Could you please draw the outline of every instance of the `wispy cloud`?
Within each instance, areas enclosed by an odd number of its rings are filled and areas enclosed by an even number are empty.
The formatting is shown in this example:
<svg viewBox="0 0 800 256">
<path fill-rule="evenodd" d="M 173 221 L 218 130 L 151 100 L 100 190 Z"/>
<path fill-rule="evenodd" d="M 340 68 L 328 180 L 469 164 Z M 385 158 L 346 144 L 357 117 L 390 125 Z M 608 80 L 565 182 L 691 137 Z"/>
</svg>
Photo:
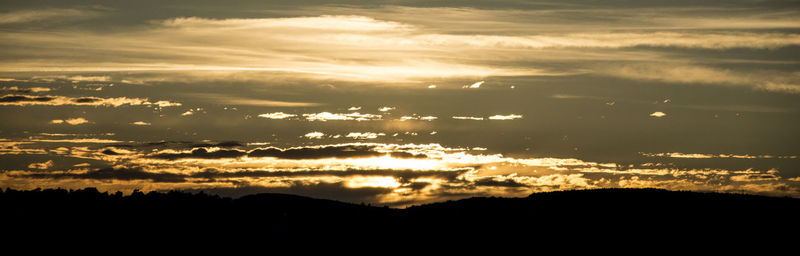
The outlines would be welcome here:
<svg viewBox="0 0 800 256">
<path fill-rule="evenodd" d="M 659 157 L 682 158 L 698 159 L 721 158 L 726 158 L 749 159 L 771 159 L 775 158 L 788 159 L 795 159 L 799 156 L 793 156 L 763 155 L 736 154 L 715 154 L 693 153 L 683 153 L 679 152 L 661 153 L 641 153 L 639 154 L 649 157 Z"/>
<path fill-rule="evenodd" d="M 50 8 L 48 9 L 40 9 L 22 10 L 0 13 L 0 24 L 13 24 L 35 22 L 53 22 L 67 20 L 83 19 L 92 18 L 100 15 L 100 11 L 89 9 L 68 9 Z"/>
<path fill-rule="evenodd" d="M 777 92 L 796 93 L 800 93 L 800 77 L 795 73 L 754 71 L 745 74 L 733 70 L 723 69 L 691 64 L 672 64 L 636 63 L 638 64 L 620 65 L 612 65 L 606 66 L 600 74 L 639 80 L 661 81 L 666 82 L 688 84 L 698 83 L 705 84 L 714 84 L 732 86 L 739 86 Z"/>
<path fill-rule="evenodd" d="M 209 100 L 217 103 L 229 105 L 261 106 L 272 107 L 302 107 L 319 106 L 319 103 L 307 102 L 282 101 L 278 100 L 258 99 L 235 96 L 221 94 L 203 93 L 188 93 L 190 96 L 206 100 Z"/>
</svg>

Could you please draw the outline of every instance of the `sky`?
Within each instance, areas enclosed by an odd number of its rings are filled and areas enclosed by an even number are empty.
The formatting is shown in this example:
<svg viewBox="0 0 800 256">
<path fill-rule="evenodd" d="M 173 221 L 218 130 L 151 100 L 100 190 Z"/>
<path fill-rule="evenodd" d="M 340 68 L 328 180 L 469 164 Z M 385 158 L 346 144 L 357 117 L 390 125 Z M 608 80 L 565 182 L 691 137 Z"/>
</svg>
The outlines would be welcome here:
<svg viewBox="0 0 800 256">
<path fill-rule="evenodd" d="M 544 191 L 602 188 L 656 188 L 800 197 L 800 2 L 748 0 L 728 1 L 535 1 L 508 0 L 500 1 L 177 1 L 3 0 L 0 10 L 0 187 L 18 189 L 95 187 L 102 191 L 201 191 L 232 197 L 267 192 L 295 194 L 350 202 L 399 207 L 478 196 L 518 197 Z"/>
</svg>

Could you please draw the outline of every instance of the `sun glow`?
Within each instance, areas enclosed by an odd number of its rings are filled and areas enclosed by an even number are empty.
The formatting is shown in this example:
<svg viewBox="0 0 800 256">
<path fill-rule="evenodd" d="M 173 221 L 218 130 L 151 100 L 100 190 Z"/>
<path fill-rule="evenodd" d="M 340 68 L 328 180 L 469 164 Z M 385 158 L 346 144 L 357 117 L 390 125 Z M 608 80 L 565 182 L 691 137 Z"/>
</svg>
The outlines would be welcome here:
<svg viewBox="0 0 800 256">
<path fill-rule="evenodd" d="M 401 170 L 399 169 L 418 170 L 428 170 L 444 168 L 445 167 L 441 161 L 430 159 L 418 159 L 396 158 L 386 155 L 387 156 L 366 158 L 351 159 L 345 160 L 351 164 L 363 168 L 388 169 Z"/>
<path fill-rule="evenodd" d="M 393 177 L 371 177 L 358 176 L 354 177 L 346 179 L 345 185 L 350 188 L 373 187 L 396 188 L 402 185 Z"/>
</svg>

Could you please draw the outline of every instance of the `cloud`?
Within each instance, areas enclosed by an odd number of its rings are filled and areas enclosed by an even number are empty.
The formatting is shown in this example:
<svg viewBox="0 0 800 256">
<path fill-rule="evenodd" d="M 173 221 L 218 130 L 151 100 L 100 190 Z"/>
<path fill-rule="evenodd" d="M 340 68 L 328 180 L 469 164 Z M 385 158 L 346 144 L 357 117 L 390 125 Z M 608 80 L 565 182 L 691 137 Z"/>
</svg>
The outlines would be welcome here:
<svg viewBox="0 0 800 256">
<path fill-rule="evenodd" d="M 74 83 L 79 82 L 107 82 L 111 81 L 111 77 L 109 76 L 88 76 L 79 75 L 75 76 L 71 76 L 65 78 L 68 80 L 70 80 Z"/>
<path fill-rule="evenodd" d="M 438 171 L 439 170 L 384 170 L 380 169 L 360 170 L 355 169 L 345 170 L 254 170 L 224 171 L 210 168 L 199 172 L 187 174 L 187 178 L 221 179 L 222 178 L 250 178 L 273 177 L 304 177 L 327 176 L 346 177 L 357 176 L 361 177 L 370 176 L 381 176 L 385 177 L 389 176 L 394 177 L 398 180 L 407 182 L 418 178 L 431 177 L 447 180 L 456 180 L 467 171 L 466 169 Z"/>
<path fill-rule="evenodd" d="M 579 95 L 563 94 L 555 94 L 550 97 L 557 99 L 591 99 L 600 100 L 604 100 L 607 99 L 603 97 L 591 96 Z"/>
<path fill-rule="evenodd" d="M 479 186 L 502 187 L 525 187 L 528 185 L 520 183 L 512 179 L 498 180 L 493 177 L 486 177 L 488 178 L 479 179 L 473 183 L 475 184 L 473 185 Z"/>
<path fill-rule="evenodd" d="M 338 113 L 322 112 L 320 113 L 316 113 L 304 114 L 302 115 L 306 120 L 311 121 L 340 121 L 349 120 L 362 121 L 377 120 L 381 120 L 382 115 L 367 114 L 362 114 L 358 112 L 348 113 Z"/>
<path fill-rule="evenodd" d="M 30 139 L 30 141 L 37 142 L 62 143 L 119 143 L 124 141 L 122 141 L 105 139 L 89 138 L 82 138 L 80 139 Z"/>
<path fill-rule="evenodd" d="M 349 132 L 345 137 L 356 139 L 364 140 L 365 139 L 374 139 L 380 136 L 384 136 L 387 134 L 383 133 L 361 132 Z"/>
<path fill-rule="evenodd" d="M 32 144 L 32 142 L 18 141 L 7 141 L 0 139 L 0 155 L 10 155 L 33 154 L 47 154 L 47 150 L 36 148 L 24 148 L 24 144 Z"/>
<path fill-rule="evenodd" d="M 639 63 L 619 66 L 610 65 L 602 68 L 600 74 L 638 80 L 662 81 L 663 82 L 689 84 L 699 83 L 703 84 L 722 85 L 744 87 L 749 87 L 754 89 L 787 93 L 800 93 L 800 77 L 792 73 L 757 71 L 745 72 L 741 72 L 734 70 L 724 69 L 688 64 L 668 64 Z"/>
<path fill-rule="evenodd" d="M 764 181 L 775 181 L 780 180 L 780 177 L 776 175 L 772 174 L 745 174 L 743 175 L 734 175 L 729 178 L 733 181 L 742 182 Z"/>
<path fill-rule="evenodd" d="M 275 112 L 273 113 L 267 113 L 258 115 L 258 117 L 270 119 L 284 119 L 298 116 L 294 114 L 289 114 L 281 112 Z"/>
<path fill-rule="evenodd" d="M 214 159 L 237 158 L 246 156 L 251 158 L 266 157 L 271 157 L 285 159 L 309 159 L 342 158 L 380 157 L 389 155 L 393 157 L 402 158 L 423 158 L 427 157 L 424 152 L 405 147 L 395 146 L 387 146 L 382 144 L 356 143 L 286 148 L 269 147 L 265 148 L 257 148 L 249 151 L 234 149 L 229 150 L 221 149 L 214 149 L 196 148 L 189 151 L 178 152 L 171 150 L 149 154 L 146 157 L 150 158 L 172 160 L 185 159 Z M 368 137 L 373 134 L 363 133 L 358 135 L 365 135 Z M 376 136 L 381 136 L 383 135 L 374 134 Z"/>
<path fill-rule="evenodd" d="M 463 116 L 452 116 L 453 119 L 462 120 L 476 120 L 480 121 L 485 119 L 482 117 Z"/>
<path fill-rule="evenodd" d="M 480 81 L 475 83 L 474 83 L 468 86 L 468 88 L 473 88 L 473 89 L 477 88 L 481 88 L 480 87 L 484 82 L 485 81 Z"/>
<path fill-rule="evenodd" d="M 400 121 L 413 120 L 417 120 L 432 121 L 438 119 L 438 117 L 432 116 L 419 116 L 413 115 L 415 116 L 402 116 L 400 119 Z"/>
<path fill-rule="evenodd" d="M 668 115 L 663 112 L 657 111 L 658 112 L 654 112 L 649 115 L 652 117 L 656 117 L 658 118 L 666 116 L 666 115 Z"/>
<path fill-rule="evenodd" d="M 143 126 L 150 126 L 151 124 L 152 123 L 141 121 L 138 121 L 131 123 L 132 125 Z"/>
<path fill-rule="evenodd" d="M 509 120 L 520 119 L 524 117 L 521 115 L 515 114 L 512 114 L 508 115 L 494 115 L 487 118 L 490 120 Z"/>
<path fill-rule="evenodd" d="M 6 95 L 2 97 L 0 97 L 0 104 L 7 105 L 11 105 L 15 103 L 28 102 L 47 102 L 52 101 L 56 98 L 55 97 L 45 96 L 36 96 L 16 95 Z"/>
<path fill-rule="evenodd" d="M 167 101 L 159 101 L 156 103 L 149 102 L 147 98 L 130 98 L 124 97 L 110 98 L 88 97 L 81 97 L 51 96 L 47 95 L 41 96 L 15 95 L 5 95 L 0 98 L 0 105 L 14 105 L 18 106 L 39 105 L 48 105 L 55 106 L 68 105 L 91 106 L 110 106 L 117 107 L 125 105 L 135 106 L 142 105 L 150 105 L 155 104 L 161 107 L 176 106 L 180 106 L 180 103 L 174 103 Z"/>
<path fill-rule="evenodd" d="M 75 125 L 82 124 L 90 122 L 89 121 L 83 118 L 69 118 L 71 119 L 66 119 L 65 122 L 71 125 Z"/>
<path fill-rule="evenodd" d="M 346 191 L 366 188 L 383 190 L 371 201 L 397 205 L 444 200 L 455 194 L 465 197 L 474 196 L 522 196 L 535 192 L 574 189 L 612 187 L 638 188 L 653 187 L 677 190 L 714 191 L 745 191 L 752 193 L 795 195 L 800 194 L 797 187 L 783 182 L 797 182 L 780 177 L 778 170 L 679 169 L 648 165 L 641 168 L 622 167 L 616 164 L 589 162 L 577 159 L 547 158 L 518 158 L 468 153 L 470 149 L 446 148 L 436 144 L 407 144 L 352 143 L 288 148 L 271 147 L 248 150 L 218 148 L 211 144 L 188 151 L 163 150 L 151 154 L 149 148 L 140 152 L 130 149 L 103 147 L 94 152 L 117 159 L 116 167 L 93 169 L 83 168 L 42 172 L 31 170 L 0 171 L 0 185 L 13 184 L 44 184 L 55 187 L 71 187 L 77 184 L 100 184 L 138 188 L 147 183 L 147 189 L 204 188 L 234 192 L 236 187 L 249 187 L 263 190 L 312 186 L 316 184 L 335 184 Z M 343 199 L 337 195 L 331 194 L 334 199 Z M 158 144 L 163 148 L 169 144 Z"/>
<path fill-rule="evenodd" d="M 33 169 L 41 169 L 43 170 L 51 168 L 55 165 L 54 164 L 52 160 L 48 160 L 48 161 L 40 163 L 30 163 L 32 164 L 28 165 L 28 168 Z"/>
<path fill-rule="evenodd" d="M 338 30 L 347 31 L 388 31 L 405 30 L 410 29 L 410 26 L 396 22 L 376 20 L 372 18 L 360 16 L 336 16 L 325 15 L 316 17 L 267 18 L 257 19 L 209 19 L 196 17 L 178 18 L 169 19 L 162 22 L 162 24 L 168 27 L 217 27 L 247 29 L 256 28 L 274 28 L 280 30 L 311 29 L 322 31 Z"/>
<path fill-rule="evenodd" d="M 63 179 L 65 178 L 80 179 L 111 180 L 123 181 L 138 180 L 149 180 L 153 182 L 185 182 L 185 177 L 179 174 L 165 173 L 158 173 L 148 172 L 138 167 L 108 167 L 99 169 L 87 171 L 62 172 L 48 173 L 34 173 L 23 175 L 32 178 L 42 178 Z"/>
<path fill-rule="evenodd" d="M 31 93 L 46 92 L 51 91 L 51 88 L 42 87 L 38 87 L 20 88 L 16 86 L 13 86 L 9 87 L 3 87 L 2 90 L 5 90 L 10 91 L 16 93 Z"/>
<path fill-rule="evenodd" d="M 383 112 L 392 111 L 390 110 L 394 110 L 397 108 L 393 107 L 382 107 L 378 109 L 378 111 Z"/>
<path fill-rule="evenodd" d="M 276 100 L 258 99 L 240 97 L 225 95 L 218 94 L 200 93 L 192 93 L 187 95 L 195 97 L 213 101 L 221 104 L 232 105 L 258 106 L 273 107 L 306 107 L 317 106 L 322 105 L 318 103 L 306 102 L 280 101 Z"/>
<path fill-rule="evenodd" d="M 311 132 L 306 134 L 303 136 L 310 139 L 321 139 L 325 134 L 321 132 Z"/>
<path fill-rule="evenodd" d="M 527 48 L 537 49 L 546 48 L 625 48 L 641 46 L 719 49 L 742 48 L 770 49 L 800 44 L 800 36 L 794 34 L 778 33 L 750 33 L 746 32 L 722 33 L 700 33 L 654 32 L 652 33 L 580 33 L 530 36 L 509 36 L 475 35 L 471 36 L 457 35 L 428 35 L 429 40 L 441 42 L 459 42 L 465 45 L 476 47 L 492 47 L 512 49 Z"/>
<path fill-rule="evenodd" d="M 63 22 L 64 20 L 77 19 L 85 19 L 92 18 L 101 14 L 95 10 L 77 9 L 70 9 L 48 8 L 50 9 L 26 10 L 20 10 L 4 13 L 0 13 L 0 24 L 14 24 L 36 22 L 59 21 Z"/>
<path fill-rule="evenodd" d="M 152 104 L 162 108 L 165 107 L 173 107 L 182 106 L 182 104 L 181 103 L 166 101 L 158 101 L 154 103 L 152 103 Z"/>
<path fill-rule="evenodd" d="M 783 29 L 800 27 L 792 15 L 795 11 L 771 10 L 765 14 L 765 10 L 717 8 L 673 8 L 663 12 L 655 12 L 651 9 L 597 9 L 549 8 L 533 10 L 419 7 L 327 7 L 323 9 L 309 7 L 283 11 L 280 18 L 241 18 L 173 17 L 125 27 L 126 33 L 110 34 L 80 27 L 67 31 L 55 29 L 31 31 L 13 30 L 3 33 L 8 40 L 6 51 L 25 58 L 0 62 L 0 69 L 9 72 L 61 73 L 66 72 L 117 72 L 120 80 L 136 80 L 132 76 L 147 74 L 149 81 L 184 80 L 221 80 L 256 81 L 279 76 L 283 77 L 394 83 L 422 82 L 435 78 L 479 79 L 491 76 L 559 76 L 586 73 L 602 73 L 603 67 L 586 67 L 587 60 L 623 61 L 631 59 L 648 60 L 677 48 L 708 50 L 735 50 L 739 49 L 770 50 L 800 45 L 800 36 Z M 761 84 L 770 90 L 796 91 L 796 83 L 776 83 Z M 245 104 L 278 106 L 287 103 L 248 99 L 240 102 Z M 567 65 L 548 65 L 547 60 L 556 60 Z M 445 22 L 430 17 L 448 17 Z M 136 58 L 128 58 L 130 52 L 136 52 Z M 697 15 L 711 12 L 714 16 Z M 73 56 L 89 56 L 78 60 Z"/>
<path fill-rule="evenodd" d="M 186 158 L 205 159 L 210 159 L 233 158 L 242 157 L 247 155 L 247 152 L 239 150 L 225 150 L 221 149 L 219 150 L 209 151 L 204 148 L 197 148 L 187 153 L 158 153 L 148 156 L 154 158 L 170 160 L 174 160 Z"/>
<path fill-rule="evenodd" d="M 211 19 L 195 17 L 170 19 L 134 29 L 128 33 L 111 35 L 89 31 L 29 33 L 24 31 L 8 33 L 13 40 L 7 44 L 18 46 L 8 50 L 23 56 L 31 56 L 35 52 L 47 52 L 45 59 L 27 58 L 23 61 L 0 62 L 0 70 L 15 72 L 119 72 L 120 81 L 138 80 L 130 74 L 148 73 L 154 76 L 151 81 L 186 79 L 201 80 L 227 78 L 239 80 L 255 81 L 280 75 L 318 79 L 331 79 L 353 81 L 379 81 L 395 83 L 434 77 L 473 77 L 521 75 L 549 75 L 547 70 L 529 67 L 502 67 L 471 60 L 472 56 L 479 56 L 501 45 L 464 45 L 462 41 L 476 39 L 464 36 L 431 34 L 415 26 L 361 16 L 321 16 L 315 17 L 232 19 Z M 277 105 L 285 103 L 251 99 L 239 104 Z M 84 56 L 100 56 L 100 50 L 117 54 L 103 54 L 104 58 L 84 58 L 78 61 L 70 57 L 78 54 Z M 449 52 L 456 50 L 469 55 L 454 60 Z M 67 46 L 80 45 L 67 50 L 51 50 L 54 44 Z M 345 29 L 335 24 L 361 24 L 358 29 L 351 28 Z M 133 51 L 137 52 L 137 58 L 116 58 Z M 352 61 L 347 52 L 359 52 L 359 61 Z M 330 21 L 324 26 L 317 24 L 320 20 Z M 290 29 L 283 24 L 293 24 Z M 337 29 L 326 29 L 332 25 Z"/>
<path fill-rule="evenodd" d="M 55 124 L 59 124 L 66 123 L 72 125 L 78 125 L 88 123 L 89 121 L 83 118 L 69 118 L 71 119 L 61 120 L 53 120 L 49 123 Z"/>
<path fill-rule="evenodd" d="M 692 153 L 671 152 L 669 153 L 646 153 L 640 152 L 639 154 L 644 156 L 651 157 L 659 157 L 682 158 L 704 159 L 713 158 L 725 158 L 748 159 L 772 159 L 776 158 L 781 159 L 794 159 L 799 158 L 799 156 L 789 155 L 760 155 L 738 154 L 714 154 Z"/>
</svg>

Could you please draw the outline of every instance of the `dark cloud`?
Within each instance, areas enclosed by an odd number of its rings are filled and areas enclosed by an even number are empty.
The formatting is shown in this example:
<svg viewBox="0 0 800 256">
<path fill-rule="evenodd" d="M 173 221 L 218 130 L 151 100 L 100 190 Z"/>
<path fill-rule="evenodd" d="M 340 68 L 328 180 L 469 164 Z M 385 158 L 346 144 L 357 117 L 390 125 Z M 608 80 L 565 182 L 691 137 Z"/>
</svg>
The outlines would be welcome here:
<svg viewBox="0 0 800 256">
<path fill-rule="evenodd" d="M 190 146 L 193 147 L 225 147 L 223 148 L 232 147 L 237 147 L 244 146 L 240 143 L 235 141 L 224 141 L 226 142 L 212 143 L 208 143 L 194 144 Z"/>
<path fill-rule="evenodd" d="M 423 177 L 435 177 L 444 179 L 450 181 L 456 180 L 458 176 L 464 174 L 468 169 L 442 171 L 436 170 L 357 170 L 355 169 L 342 171 L 338 170 L 313 170 L 291 171 L 253 171 L 247 170 L 231 172 L 225 172 L 210 168 L 186 177 L 195 178 L 215 179 L 226 178 L 242 178 L 249 177 L 253 178 L 262 177 L 299 177 L 322 176 L 337 176 L 341 177 L 354 176 L 390 176 L 398 178 L 402 182 L 409 182 L 411 179 Z"/>
<path fill-rule="evenodd" d="M 393 152 L 389 154 L 391 155 L 389 156 L 396 158 L 427 158 L 428 156 L 424 154 L 414 154 L 406 152 Z"/>
<path fill-rule="evenodd" d="M 189 179 L 202 179 L 195 183 L 214 182 L 228 182 L 239 185 L 247 184 L 246 180 L 241 182 L 241 178 L 277 178 L 281 177 L 290 178 L 331 176 L 339 177 L 368 176 L 392 177 L 396 178 L 402 183 L 410 183 L 412 188 L 416 190 L 426 187 L 429 183 L 410 182 L 415 178 L 428 177 L 443 179 L 449 182 L 459 182 L 458 177 L 470 169 L 450 170 L 446 171 L 434 170 L 358 170 L 354 169 L 342 171 L 338 170 L 311 170 L 291 171 L 287 170 L 271 171 L 256 170 L 222 171 L 211 168 L 196 173 L 188 174 L 147 172 L 140 167 L 108 167 L 92 170 L 84 173 L 56 172 L 40 172 L 25 174 L 15 174 L 11 176 L 41 179 L 67 179 L 112 180 L 151 180 L 155 182 L 185 182 Z M 110 154 L 117 153 L 107 149 L 104 154 Z"/>
<path fill-rule="evenodd" d="M 148 157 L 154 158 L 170 160 L 174 160 L 187 158 L 210 159 L 233 158 L 241 157 L 247 155 L 246 151 L 234 150 L 219 150 L 210 152 L 203 148 L 198 148 L 193 150 L 189 153 L 163 153 L 155 154 Z"/>
<path fill-rule="evenodd" d="M 384 155 L 386 153 L 382 153 L 374 151 L 375 146 L 357 145 L 346 145 L 344 146 L 334 146 L 312 147 L 282 149 L 273 147 L 260 149 L 256 149 L 250 152 L 248 156 L 255 157 L 273 157 L 287 159 L 304 159 L 335 158 L 367 157 Z"/>
<path fill-rule="evenodd" d="M 37 96 L 17 95 L 6 95 L 2 97 L 0 97 L 0 102 L 5 103 L 27 102 L 46 102 L 51 101 L 55 99 L 54 97 L 46 96 Z"/>
<path fill-rule="evenodd" d="M 102 101 L 102 99 L 101 98 L 89 97 L 83 97 L 79 98 L 73 99 L 74 102 L 79 103 L 92 103 Z"/>
<path fill-rule="evenodd" d="M 100 152 L 103 154 L 108 155 L 119 155 L 121 154 L 117 152 L 112 149 L 106 149 Z"/>
<path fill-rule="evenodd" d="M 48 178 L 57 179 L 82 179 L 105 180 L 121 180 L 125 181 L 138 180 L 150 180 L 153 182 L 185 182 L 185 176 L 179 174 L 167 173 L 153 173 L 144 171 L 142 168 L 138 167 L 127 168 L 127 167 L 118 168 L 108 167 L 89 171 L 85 173 L 35 173 L 24 175 L 8 175 L 13 176 L 33 178 L 40 178 L 44 179 Z"/>
<path fill-rule="evenodd" d="M 425 188 L 431 185 L 431 183 L 425 182 L 413 182 L 408 185 L 412 190 L 420 190 Z"/>
<path fill-rule="evenodd" d="M 145 147 L 143 148 L 158 147 L 179 148 L 181 149 L 192 148 L 215 147 L 228 148 L 245 146 L 239 142 L 235 141 L 225 141 L 217 143 L 196 142 L 190 141 L 157 141 L 155 142 L 143 142 L 135 144 L 114 144 L 109 146 L 113 147 L 122 148 L 136 148 Z"/>
<path fill-rule="evenodd" d="M 473 183 L 475 184 L 473 185 L 480 186 L 502 187 L 527 187 L 527 185 L 520 183 L 510 179 L 500 181 L 492 178 L 487 178 L 485 179 L 481 179 Z"/>
<path fill-rule="evenodd" d="M 346 158 L 373 157 L 386 155 L 387 153 L 376 151 L 376 146 L 372 145 L 331 145 L 333 146 L 310 147 L 302 147 L 283 149 L 275 147 L 260 148 L 249 151 L 230 149 L 232 150 L 223 150 L 209 151 L 203 148 L 196 148 L 188 153 L 160 153 L 149 155 L 150 158 L 173 160 L 188 158 L 210 159 L 235 158 L 244 156 L 255 157 L 272 157 L 284 159 L 311 159 L 334 158 Z M 405 152 L 391 152 L 390 155 L 397 158 L 427 158 L 426 154 L 413 154 Z M 232 145 L 229 142 L 225 145 Z"/>
</svg>

